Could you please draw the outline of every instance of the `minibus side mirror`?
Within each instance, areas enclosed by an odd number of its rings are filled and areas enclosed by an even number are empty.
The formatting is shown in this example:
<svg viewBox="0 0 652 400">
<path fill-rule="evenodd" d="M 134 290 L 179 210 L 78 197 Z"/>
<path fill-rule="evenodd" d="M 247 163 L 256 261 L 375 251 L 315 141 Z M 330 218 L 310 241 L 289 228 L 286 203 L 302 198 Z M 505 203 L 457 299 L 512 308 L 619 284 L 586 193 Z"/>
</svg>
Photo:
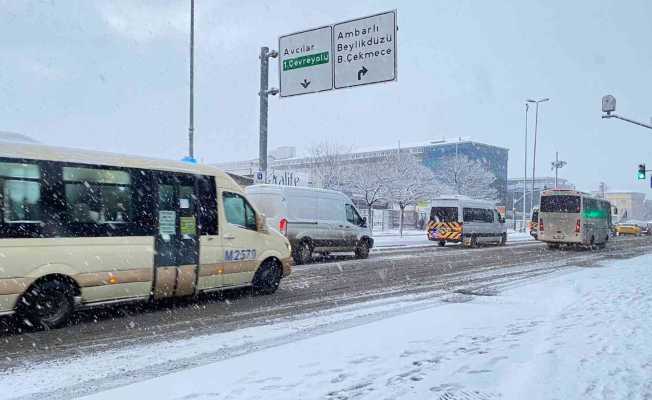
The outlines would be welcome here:
<svg viewBox="0 0 652 400">
<path fill-rule="evenodd" d="M 267 233 L 268 231 L 265 214 L 260 213 L 256 213 L 256 229 L 258 232 Z"/>
</svg>

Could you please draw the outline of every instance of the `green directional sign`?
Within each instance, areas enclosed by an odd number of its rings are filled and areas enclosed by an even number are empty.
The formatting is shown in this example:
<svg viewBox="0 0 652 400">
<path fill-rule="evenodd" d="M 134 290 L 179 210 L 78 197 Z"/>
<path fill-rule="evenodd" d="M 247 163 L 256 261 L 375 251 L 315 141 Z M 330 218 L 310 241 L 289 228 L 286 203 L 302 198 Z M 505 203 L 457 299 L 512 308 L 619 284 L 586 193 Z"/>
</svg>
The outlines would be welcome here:
<svg viewBox="0 0 652 400">
<path fill-rule="evenodd" d="M 330 59 L 328 51 L 320 53 L 307 55 L 289 59 L 283 60 L 283 71 L 286 71 L 301 68 L 309 67 L 328 63 Z"/>
</svg>

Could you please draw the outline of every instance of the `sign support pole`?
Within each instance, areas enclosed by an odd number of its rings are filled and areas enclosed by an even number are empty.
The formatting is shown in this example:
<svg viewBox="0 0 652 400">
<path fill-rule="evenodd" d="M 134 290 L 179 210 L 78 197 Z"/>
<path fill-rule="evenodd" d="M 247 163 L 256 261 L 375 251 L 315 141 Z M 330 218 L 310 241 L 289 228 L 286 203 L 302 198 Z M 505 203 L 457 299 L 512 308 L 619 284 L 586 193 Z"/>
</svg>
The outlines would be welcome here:
<svg viewBox="0 0 652 400">
<path fill-rule="evenodd" d="M 277 95 L 278 91 L 276 88 L 268 89 L 269 61 L 269 57 L 276 58 L 279 54 L 273 50 L 270 52 L 268 47 L 264 46 L 260 50 L 260 93 L 259 91 L 260 103 L 259 130 L 259 169 L 263 174 L 262 178 L 264 182 L 266 181 L 267 167 L 267 142 L 268 134 L 267 130 L 268 120 L 268 95 Z"/>
</svg>

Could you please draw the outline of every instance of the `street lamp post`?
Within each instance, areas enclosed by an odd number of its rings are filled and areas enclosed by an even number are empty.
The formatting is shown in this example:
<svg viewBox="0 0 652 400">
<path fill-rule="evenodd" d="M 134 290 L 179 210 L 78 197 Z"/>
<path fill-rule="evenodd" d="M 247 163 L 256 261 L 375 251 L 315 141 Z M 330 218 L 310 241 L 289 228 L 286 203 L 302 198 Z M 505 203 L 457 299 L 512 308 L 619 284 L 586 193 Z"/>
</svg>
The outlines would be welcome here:
<svg viewBox="0 0 652 400">
<path fill-rule="evenodd" d="M 194 0 L 191 0 L 190 5 L 190 73 L 189 81 L 190 79 L 189 102 L 189 117 L 188 146 L 189 144 L 188 153 L 188 158 L 193 161 L 194 157 Z"/>
<path fill-rule="evenodd" d="M 525 127 L 524 144 L 525 142 L 524 151 L 524 166 L 523 189 L 523 196 L 522 211 L 523 213 L 522 218 L 523 222 L 521 231 L 523 232 L 525 231 L 526 217 L 526 197 L 525 197 L 527 190 L 527 165 L 528 143 L 528 113 L 529 105 L 526 101 L 525 106 Z"/>
<path fill-rule="evenodd" d="M 533 156 L 532 191 L 532 195 L 530 203 L 530 209 L 532 209 L 534 204 L 533 203 L 534 196 L 535 190 L 535 185 L 536 173 L 535 175 L 536 167 L 536 152 L 537 144 L 538 122 L 538 117 L 539 103 L 546 102 L 550 100 L 549 98 L 543 98 L 538 100 L 528 99 L 527 100 L 528 103 L 535 103 L 535 128 L 534 139 Z"/>
</svg>

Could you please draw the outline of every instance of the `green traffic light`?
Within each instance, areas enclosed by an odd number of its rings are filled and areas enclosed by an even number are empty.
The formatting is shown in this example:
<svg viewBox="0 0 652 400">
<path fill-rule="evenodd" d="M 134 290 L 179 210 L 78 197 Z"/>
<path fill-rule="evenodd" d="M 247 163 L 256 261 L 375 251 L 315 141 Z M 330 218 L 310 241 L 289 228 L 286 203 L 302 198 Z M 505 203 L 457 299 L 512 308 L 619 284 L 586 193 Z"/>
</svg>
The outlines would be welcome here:
<svg viewBox="0 0 652 400">
<path fill-rule="evenodd" d="M 640 180 L 644 180 L 646 177 L 645 173 L 640 173 L 640 171 L 637 175 L 637 179 Z"/>
</svg>

